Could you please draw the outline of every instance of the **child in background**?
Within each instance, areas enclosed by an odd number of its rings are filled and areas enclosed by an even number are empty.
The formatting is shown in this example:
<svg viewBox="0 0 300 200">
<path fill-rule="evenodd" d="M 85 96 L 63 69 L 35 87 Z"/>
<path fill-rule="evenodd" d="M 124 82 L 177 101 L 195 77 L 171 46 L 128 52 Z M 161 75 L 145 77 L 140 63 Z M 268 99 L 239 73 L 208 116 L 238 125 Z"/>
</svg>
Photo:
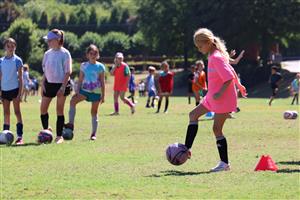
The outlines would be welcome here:
<svg viewBox="0 0 300 200">
<path fill-rule="evenodd" d="M 202 95 L 203 97 L 207 90 L 206 81 L 206 75 L 204 71 L 204 63 L 202 60 L 198 60 L 197 62 L 196 60 L 196 67 L 193 84 L 192 83 L 192 88 L 193 90 L 196 102 L 196 106 L 200 103 L 201 97 Z"/>
<path fill-rule="evenodd" d="M 145 83 L 142 79 L 138 85 L 139 93 L 139 97 L 143 97 L 145 94 Z"/>
<path fill-rule="evenodd" d="M 49 126 L 49 118 L 48 109 L 53 98 L 57 97 L 56 108 L 57 117 L 56 124 L 56 137 L 55 142 L 60 145 L 64 140 L 62 134 L 63 129 L 65 120 L 64 115 L 64 108 L 66 97 L 71 93 L 71 88 L 69 79 L 72 72 L 72 59 L 69 51 L 63 47 L 64 41 L 64 33 L 62 30 L 52 29 L 44 38 L 48 44 L 49 50 L 45 52 L 42 63 L 43 69 L 44 74 L 41 83 L 41 92 L 42 98 L 40 110 L 41 114 L 41 120 L 43 129 L 51 129 Z"/>
<path fill-rule="evenodd" d="M 119 115 L 119 104 L 118 100 L 120 96 L 122 101 L 130 107 L 132 115 L 133 114 L 135 113 L 135 104 L 125 97 L 125 94 L 127 90 L 130 76 L 130 70 L 128 65 L 124 62 L 123 63 L 124 58 L 123 54 L 121 52 L 117 52 L 115 56 L 114 62 L 115 62 L 110 73 L 114 76 L 114 113 L 110 114 L 112 115 Z"/>
<path fill-rule="evenodd" d="M 155 103 L 156 91 L 154 75 L 156 70 L 155 67 L 151 66 L 149 66 L 148 70 L 149 74 L 146 79 L 146 86 L 148 94 L 147 105 L 146 103 L 146 108 L 155 107 Z M 150 102 L 151 100 L 151 105 L 150 106 Z M 151 99 L 151 97 L 152 98 L 152 102 Z"/>
<path fill-rule="evenodd" d="M 237 95 L 235 85 L 237 86 L 244 97 L 247 95 L 245 87 L 241 85 L 233 68 L 229 63 L 230 58 L 225 45 L 221 39 L 217 37 L 209 30 L 205 28 L 199 28 L 194 35 L 194 42 L 199 51 L 204 54 L 209 54 L 208 61 L 208 92 L 201 103 L 189 113 L 190 121 L 187 130 L 185 142 L 186 146 L 189 150 L 192 146 L 198 130 L 198 118 L 210 111 L 215 112 L 214 118 L 213 131 L 216 138 L 216 143 L 220 157 L 220 161 L 217 166 L 211 169 L 211 172 L 225 171 L 230 170 L 227 148 L 227 141 L 223 133 L 223 127 L 225 122 L 228 117 L 229 113 L 235 111 L 237 106 Z"/>
<path fill-rule="evenodd" d="M 282 76 L 281 73 L 277 72 L 279 71 L 279 68 L 277 66 L 273 66 L 271 69 L 271 74 L 270 79 L 269 81 L 271 86 L 272 92 L 272 94 L 269 101 L 269 106 L 271 106 L 272 102 L 277 94 L 278 93 L 280 81 L 282 80 Z"/>
<path fill-rule="evenodd" d="M 163 98 L 164 96 L 166 99 L 164 113 L 167 113 L 168 109 L 169 101 L 169 96 L 172 94 L 173 90 L 173 81 L 174 73 L 170 71 L 169 70 L 169 64 L 166 62 L 168 61 L 165 61 L 161 63 L 162 71 L 159 75 L 158 82 L 158 92 L 159 98 L 157 112 L 155 113 L 159 113 L 161 105 Z"/>
<path fill-rule="evenodd" d="M 135 71 L 134 67 L 130 67 L 130 75 L 129 84 L 129 88 L 130 96 L 126 97 L 129 98 L 131 98 L 131 100 L 134 104 L 135 102 L 134 98 L 135 94 L 135 90 L 136 86 L 135 83 L 135 79 L 134 75 Z"/>
<path fill-rule="evenodd" d="M 77 88 L 75 89 L 75 93 L 72 98 L 70 102 L 69 117 L 69 123 L 64 126 L 67 128 L 74 129 L 74 123 L 76 111 L 76 105 L 80 102 L 84 100 L 91 102 L 91 108 L 92 128 L 92 132 L 90 136 L 90 140 L 96 140 L 96 136 L 98 125 L 98 108 L 100 103 L 104 103 L 105 95 L 105 66 L 101 63 L 96 60 L 100 58 L 99 49 L 94 45 L 90 45 L 86 52 L 86 56 L 88 61 L 81 64 L 79 77 L 78 79 Z"/>
<path fill-rule="evenodd" d="M 296 78 L 292 81 L 290 89 L 291 89 L 291 92 L 293 96 L 293 101 L 292 99 L 291 105 L 293 105 L 295 100 L 297 105 L 299 104 L 299 93 L 300 87 L 299 89 L 300 81 L 300 74 L 299 72 L 296 76 Z"/>
<path fill-rule="evenodd" d="M 188 75 L 188 104 L 191 104 L 191 96 L 194 95 L 192 88 L 192 86 L 194 81 L 195 65 L 192 65 L 190 69 L 190 71 Z"/>
<path fill-rule="evenodd" d="M 27 102 L 27 97 L 29 94 L 30 90 L 32 86 L 32 82 L 29 76 L 29 68 L 28 64 L 24 64 L 23 69 L 23 89 L 21 99 L 22 102 L 24 96 L 24 102 Z"/>
<path fill-rule="evenodd" d="M 17 132 L 17 138 L 15 144 L 19 145 L 24 144 L 23 137 L 23 124 L 21 111 L 20 106 L 21 97 L 23 86 L 23 74 L 22 76 L 23 70 L 22 71 L 23 64 L 22 59 L 15 54 L 16 46 L 17 46 L 16 42 L 13 38 L 9 38 L 4 41 L 5 55 L 4 57 L 0 58 L 0 75 L 1 89 L 0 93 L 2 100 L 3 105 L 4 119 L 3 130 L 10 130 L 10 106 L 11 100 L 13 103 L 14 110 L 17 120 L 16 128 Z"/>
</svg>

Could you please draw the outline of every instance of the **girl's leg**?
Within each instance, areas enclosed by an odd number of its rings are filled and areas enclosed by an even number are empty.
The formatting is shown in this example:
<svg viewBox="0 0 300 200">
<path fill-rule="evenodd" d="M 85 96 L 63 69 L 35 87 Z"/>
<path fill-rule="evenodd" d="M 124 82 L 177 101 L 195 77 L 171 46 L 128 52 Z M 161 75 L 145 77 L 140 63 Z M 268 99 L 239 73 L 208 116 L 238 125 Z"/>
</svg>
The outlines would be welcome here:
<svg viewBox="0 0 300 200">
<path fill-rule="evenodd" d="M 169 102 L 169 96 L 167 96 L 169 95 L 165 96 L 166 102 L 165 101 L 165 106 L 164 113 L 167 113 Z"/>
<path fill-rule="evenodd" d="M 152 97 L 151 107 L 153 107 L 154 109 L 155 105 L 155 96 Z"/>
<path fill-rule="evenodd" d="M 150 108 L 150 98 L 152 97 L 148 96 L 147 103 L 146 104 L 146 108 Z"/>
<path fill-rule="evenodd" d="M 119 95 L 119 91 L 114 91 L 114 113 L 111 114 L 119 114 L 119 104 L 118 100 L 120 93 Z"/>
<path fill-rule="evenodd" d="M 4 114 L 4 119 L 3 130 L 10 130 L 10 101 L 5 99 L 2 99 L 3 108 Z"/>
<path fill-rule="evenodd" d="M 23 133 L 23 126 L 22 117 L 20 109 L 20 99 L 18 98 L 14 98 L 13 101 L 14 111 L 17 119 L 17 123 L 16 126 L 18 139 L 16 142 L 17 143 L 21 142 L 19 141 L 22 137 Z M 21 143 L 23 143 L 22 140 Z"/>
<path fill-rule="evenodd" d="M 123 91 L 120 92 L 120 97 L 122 101 L 130 107 L 132 115 L 133 114 L 135 113 L 135 107 L 134 103 L 129 100 L 129 99 L 125 97 L 125 92 Z"/>
<path fill-rule="evenodd" d="M 159 113 L 161 105 L 161 104 L 163 97 L 161 94 L 159 97 L 157 110 L 156 113 Z"/>
<path fill-rule="evenodd" d="M 216 142 L 220 158 L 221 162 L 214 168 L 210 170 L 213 172 L 222 171 L 226 170 L 225 171 L 230 169 L 228 158 L 227 146 L 227 142 L 225 137 L 223 133 L 223 126 L 225 122 L 228 117 L 228 113 L 225 113 L 221 114 L 215 114 L 214 118 L 213 131 L 216 138 Z"/>
<path fill-rule="evenodd" d="M 299 93 L 296 93 L 296 103 L 298 106 L 299 102 Z"/>
<path fill-rule="evenodd" d="M 65 121 L 64 114 L 64 108 L 66 97 L 67 96 L 59 96 L 58 98 L 57 96 L 56 109 L 57 116 L 56 127 L 56 135 L 57 133 L 56 143 L 59 144 L 63 142 L 62 133 Z"/>
<path fill-rule="evenodd" d="M 92 102 L 91 112 L 92 122 L 92 133 L 90 137 L 91 140 L 95 140 L 96 139 L 96 135 L 98 126 L 98 108 L 100 104 L 100 101 L 95 101 L 97 102 Z"/>
<path fill-rule="evenodd" d="M 40 116 L 43 128 L 43 129 L 47 129 L 49 128 L 49 124 L 48 122 L 49 118 L 48 111 L 49 106 L 52 99 L 53 98 L 45 97 L 46 96 L 42 97 L 42 99 L 40 109 L 41 116 Z"/>
<path fill-rule="evenodd" d="M 86 97 L 80 94 L 75 94 L 71 99 L 70 103 L 69 114 L 69 124 L 68 122 L 67 127 L 73 130 L 74 128 L 74 122 L 76 111 L 76 104 L 86 99 Z"/>
<path fill-rule="evenodd" d="M 185 146 L 189 149 L 192 147 L 194 139 L 195 139 L 198 129 L 198 121 L 199 117 L 200 117 L 208 112 L 209 110 L 204 107 L 204 106 L 200 104 L 192 110 L 189 114 L 189 125 L 188 125 L 186 137 L 185 142 Z"/>
</svg>

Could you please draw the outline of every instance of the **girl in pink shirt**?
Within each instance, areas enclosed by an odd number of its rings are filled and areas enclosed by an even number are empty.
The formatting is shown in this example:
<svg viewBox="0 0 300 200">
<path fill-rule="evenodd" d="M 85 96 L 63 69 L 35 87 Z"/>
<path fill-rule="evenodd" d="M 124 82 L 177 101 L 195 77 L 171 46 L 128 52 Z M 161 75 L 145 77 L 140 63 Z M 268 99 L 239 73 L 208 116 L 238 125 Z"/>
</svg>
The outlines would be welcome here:
<svg viewBox="0 0 300 200">
<path fill-rule="evenodd" d="M 128 66 L 123 60 L 124 58 L 122 52 L 117 52 L 119 53 L 116 53 L 114 62 L 115 62 L 110 73 L 114 76 L 114 112 L 110 115 L 119 115 L 119 104 L 118 100 L 119 98 L 130 107 L 132 115 L 133 114 L 135 113 L 135 104 L 125 97 L 125 94 L 127 90 L 130 76 L 130 70 Z"/>
<path fill-rule="evenodd" d="M 230 170 L 229 160 L 228 162 L 227 143 L 226 139 L 223 133 L 223 126 L 230 113 L 236 110 L 237 104 L 237 96 L 235 86 L 236 85 L 244 98 L 247 95 L 245 87 L 240 83 L 232 66 L 229 64 L 231 60 L 224 43 L 209 30 L 205 28 L 199 28 L 194 35 L 194 44 L 202 54 L 209 54 L 208 61 L 208 68 L 207 72 L 208 76 L 208 92 L 201 103 L 189 113 L 190 122 L 187 131 L 185 143 L 188 149 L 190 149 L 196 136 L 198 128 L 198 118 L 210 111 L 215 112 L 213 130 L 215 136 L 220 159 L 221 160 L 216 167 L 211 169 L 212 172 L 223 171 Z"/>
</svg>

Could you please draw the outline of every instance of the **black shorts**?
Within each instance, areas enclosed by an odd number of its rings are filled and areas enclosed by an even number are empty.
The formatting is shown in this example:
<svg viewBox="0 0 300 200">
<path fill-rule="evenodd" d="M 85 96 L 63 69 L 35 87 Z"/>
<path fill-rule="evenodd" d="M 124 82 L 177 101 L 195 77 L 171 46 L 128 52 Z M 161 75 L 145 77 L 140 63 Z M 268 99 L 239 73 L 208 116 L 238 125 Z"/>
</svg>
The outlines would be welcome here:
<svg viewBox="0 0 300 200">
<path fill-rule="evenodd" d="M 46 80 L 45 79 L 44 88 L 45 86 L 45 91 L 43 91 L 43 94 L 45 97 L 54 98 L 61 87 L 62 85 L 62 83 L 50 83 Z M 70 94 L 71 90 L 71 85 L 69 80 L 66 86 L 64 96 L 68 96 Z"/>
<path fill-rule="evenodd" d="M 1 97 L 6 100 L 11 101 L 18 96 L 19 90 L 19 88 L 17 88 L 12 90 L 6 91 L 2 91 Z"/>
</svg>

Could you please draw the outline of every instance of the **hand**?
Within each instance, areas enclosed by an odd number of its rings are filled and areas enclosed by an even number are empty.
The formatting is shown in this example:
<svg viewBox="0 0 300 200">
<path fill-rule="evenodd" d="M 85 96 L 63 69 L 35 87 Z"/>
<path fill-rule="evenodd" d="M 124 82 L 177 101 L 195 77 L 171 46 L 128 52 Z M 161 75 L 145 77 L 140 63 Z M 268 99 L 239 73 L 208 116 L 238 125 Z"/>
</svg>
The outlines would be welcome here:
<svg viewBox="0 0 300 200">
<path fill-rule="evenodd" d="M 65 91 L 64 88 L 60 88 L 57 93 L 57 95 L 56 93 L 57 97 L 61 97 L 64 96 Z"/>
<path fill-rule="evenodd" d="M 243 85 L 239 85 L 239 87 L 238 88 L 242 96 L 242 97 L 247 98 L 247 94 L 248 96 L 246 89 Z"/>
<path fill-rule="evenodd" d="M 236 55 L 236 51 L 235 50 L 231 50 L 229 56 L 232 57 Z"/>
<path fill-rule="evenodd" d="M 213 97 L 214 100 L 218 100 L 221 96 L 221 94 L 222 93 L 218 92 L 214 94 Z"/>
<path fill-rule="evenodd" d="M 243 57 L 245 50 L 242 50 L 238 57 L 241 58 Z"/>
<path fill-rule="evenodd" d="M 105 102 L 105 96 L 101 96 L 100 103 L 101 101 L 101 104 Z"/>
</svg>

